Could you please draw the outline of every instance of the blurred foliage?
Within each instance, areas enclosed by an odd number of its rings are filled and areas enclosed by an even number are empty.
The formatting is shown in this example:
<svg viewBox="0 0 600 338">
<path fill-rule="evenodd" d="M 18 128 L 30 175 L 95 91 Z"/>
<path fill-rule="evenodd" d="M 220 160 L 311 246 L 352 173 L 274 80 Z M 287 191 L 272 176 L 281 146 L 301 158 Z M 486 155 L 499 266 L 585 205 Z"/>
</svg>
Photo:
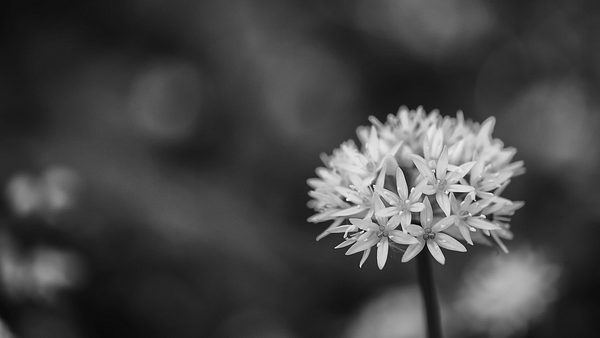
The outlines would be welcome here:
<svg viewBox="0 0 600 338">
<path fill-rule="evenodd" d="M 548 304 L 541 315 L 513 336 L 532 337 L 582 337 L 594 335 L 598 300 L 592 297 L 600 280 L 596 267 L 599 209 L 598 92 L 600 81 L 600 13 L 591 1 L 520 1 L 482 2 L 471 0 L 286 1 L 124 1 L 116 2 L 63 0 L 54 2 L 12 1 L 0 13 L 0 178 L 6 194 L 0 210 L 3 275 L 0 298 L 0 336 L 39 337 L 354 337 L 368 331 L 370 302 L 388 294 L 390 289 L 414 285 L 416 276 L 409 265 L 379 272 L 371 263 L 359 271 L 354 261 L 333 250 L 333 240 L 313 241 L 322 228 L 307 223 L 307 180 L 319 164 L 319 153 L 353 136 L 356 126 L 367 123 L 367 115 L 385 116 L 401 106 L 439 108 L 444 115 L 463 109 L 467 117 L 480 121 L 491 114 L 497 116 L 496 135 L 520 151 L 516 158 L 524 160 L 529 172 L 512 183 L 507 197 L 528 202 L 512 221 L 516 238 L 509 247 L 533 246 L 562 268 L 555 301 Z M 435 273 L 444 299 L 452 299 L 469 274 L 469 257 L 456 255 Z M 58 167 L 75 176 L 71 178 L 47 174 Z M 29 282 L 25 288 L 13 288 L 18 276 Z M 399 263 L 400 253 L 387 264 Z M 479 256 L 488 250 L 473 248 Z M 406 302 L 393 301 L 382 308 Z"/>
</svg>

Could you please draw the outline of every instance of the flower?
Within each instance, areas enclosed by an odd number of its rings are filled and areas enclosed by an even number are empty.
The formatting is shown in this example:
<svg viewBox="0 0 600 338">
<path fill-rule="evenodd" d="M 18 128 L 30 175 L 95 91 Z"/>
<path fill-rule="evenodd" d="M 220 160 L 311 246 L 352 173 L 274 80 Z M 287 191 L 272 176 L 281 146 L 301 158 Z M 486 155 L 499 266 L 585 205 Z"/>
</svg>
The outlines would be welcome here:
<svg viewBox="0 0 600 338">
<path fill-rule="evenodd" d="M 524 204 L 511 201 L 501 195 L 513 178 L 525 172 L 523 161 L 512 161 L 517 150 L 505 146 L 501 140 L 492 137 L 495 120 L 492 116 L 480 124 L 464 118 L 463 112 L 458 112 L 456 117 L 441 116 L 437 110 L 427 113 L 420 107 L 413 111 L 401 106 L 397 114 L 390 114 L 384 122 L 374 117 L 369 118 L 371 125 L 358 127 L 357 132 L 359 144 L 349 140 L 343 143 L 329 155 L 321 155 L 324 165 L 316 169 L 316 177 L 306 181 L 310 187 L 308 206 L 316 212 L 307 220 L 314 223 L 328 222 L 329 226 L 318 236 L 319 240 L 331 234 L 343 234 L 344 239 L 336 248 L 348 247 L 347 255 L 362 252 L 361 267 L 368 257 L 372 248 L 377 247 L 378 267 L 383 268 L 390 250 L 404 251 L 402 262 L 409 261 L 427 245 L 429 250 L 436 260 L 443 264 L 446 260 L 440 248 L 458 251 L 467 251 L 457 238 L 472 245 L 476 243 L 495 244 L 504 252 L 509 252 L 503 240 L 513 238 L 509 223 L 511 215 Z M 415 213 L 420 213 L 421 222 L 414 222 Z"/>
<path fill-rule="evenodd" d="M 340 247 L 344 247 L 352 243 L 352 246 L 347 250 L 346 255 L 350 255 L 363 251 L 363 256 L 359 264 L 361 268 L 369 255 L 371 248 L 376 245 L 377 247 L 377 261 L 379 269 L 383 269 L 387 260 L 390 240 L 396 243 L 408 245 L 418 243 L 417 239 L 401 231 L 396 229 L 400 223 L 400 218 L 390 218 L 377 216 L 377 224 L 369 219 L 361 219 L 353 218 L 349 219 L 351 225 L 342 226 L 332 230 L 332 232 L 343 232 L 347 233 L 350 230 L 358 230 L 360 231 L 351 238 L 346 240 Z M 374 201 L 376 210 L 375 215 L 383 208 L 383 204 L 376 194 Z"/>
<path fill-rule="evenodd" d="M 477 202 L 474 203 L 471 195 L 467 195 L 461 203 L 458 202 L 453 193 L 450 193 L 450 199 L 451 207 L 453 215 L 448 217 L 458 229 L 464 240 L 473 246 L 473 242 L 471 238 L 470 232 L 474 232 L 478 229 L 487 230 L 497 230 L 501 228 L 499 226 L 486 220 L 486 216 L 480 213 L 484 206 Z"/>
<path fill-rule="evenodd" d="M 510 337 L 523 330 L 533 321 L 545 312 L 558 295 L 558 283 L 561 272 L 560 267 L 549 259 L 547 253 L 527 248 L 520 248 L 510 257 L 506 258 L 495 255 L 488 255 L 479 259 L 468 269 L 469 273 L 462 282 L 454 306 L 462 317 L 468 329 L 483 336 L 496 337 Z M 462 333 L 458 336 L 472 336 L 473 334 Z"/>
<path fill-rule="evenodd" d="M 450 250 L 462 252 L 467 252 L 466 248 L 454 238 L 442 232 L 444 230 L 453 224 L 451 219 L 445 217 L 432 225 L 433 219 L 433 210 L 428 198 L 425 196 L 424 201 L 425 208 L 421 211 L 420 216 L 421 226 L 413 224 L 407 226 L 408 232 L 418 240 L 418 243 L 409 245 L 402 258 L 402 262 L 407 262 L 419 254 L 426 244 L 432 256 L 441 264 L 445 264 L 445 258 L 440 247 Z"/>
<path fill-rule="evenodd" d="M 410 224 L 412 217 L 412 212 L 419 212 L 423 210 L 424 204 L 419 200 L 422 194 L 421 187 L 415 188 L 413 187 L 409 193 L 408 188 L 404 174 L 401 168 L 396 168 L 396 185 L 397 195 L 386 189 L 378 189 L 378 193 L 392 206 L 383 209 L 379 211 L 379 216 L 397 218 L 399 219 L 403 229 L 404 229 Z"/>
<path fill-rule="evenodd" d="M 412 155 L 411 158 L 422 176 L 426 179 L 427 183 L 423 188 L 423 193 L 427 195 L 436 195 L 436 201 L 446 216 L 450 216 L 450 202 L 448 192 L 470 192 L 475 189 L 471 186 L 462 184 L 458 181 L 463 178 L 471 169 L 476 162 L 471 161 L 464 164 L 452 171 L 448 171 L 448 150 L 444 146 L 433 170 L 429 167 L 424 159 L 417 155 Z"/>
</svg>

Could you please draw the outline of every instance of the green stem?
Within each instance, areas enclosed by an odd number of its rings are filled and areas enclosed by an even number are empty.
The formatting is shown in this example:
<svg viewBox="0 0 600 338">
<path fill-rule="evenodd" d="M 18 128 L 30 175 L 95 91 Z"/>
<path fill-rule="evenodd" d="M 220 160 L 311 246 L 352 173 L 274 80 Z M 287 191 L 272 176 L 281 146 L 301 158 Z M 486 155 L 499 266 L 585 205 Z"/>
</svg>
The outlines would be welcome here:
<svg viewBox="0 0 600 338">
<path fill-rule="evenodd" d="M 421 252 L 417 257 L 417 266 L 418 278 L 423 298 L 423 302 L 426 316 L 427 330 L 427 338 L 442 338 L 442 333 L 439 304 L 433 278 L 433 273 L 431 263 L 431 258 L 427 252 Z"/>
</svg>

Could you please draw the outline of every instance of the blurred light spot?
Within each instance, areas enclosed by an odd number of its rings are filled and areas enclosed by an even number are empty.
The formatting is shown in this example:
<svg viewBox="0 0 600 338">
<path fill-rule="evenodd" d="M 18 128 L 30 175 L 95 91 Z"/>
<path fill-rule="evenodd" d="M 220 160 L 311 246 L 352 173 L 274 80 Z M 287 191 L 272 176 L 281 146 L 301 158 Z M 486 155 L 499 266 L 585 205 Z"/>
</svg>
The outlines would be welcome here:
<svg viewBox="0 0 600 338">
<path fill-rule="evenodd" d="M 568 164 L 577 163 L 577 170 L 593 168 L 598 158 L 598 152 L 589 149 L 595 149 L 599 140 L 596 131 L 598 125 L 597 119 L 591 111 L 582 87 L 577 81 L 564 81 L 562 82 L 542 82 L 535 84 L 524 90 L 508 105 L 505 123 L 510 123 L 510 130 L 516 131 L 511 136 L 518 142 L 517 147 L 528 155 L 543 162 L 546 167 L 560 167 Z"/>
<path fill-rule="evenodd" d="M 7 241 L 3 241 L 3 247 L 0 253 L 0 278 L 1 286 L 9 296 L 19 300 L 24 298 L 49 301 L 53 301 L 60 291 L 73 287 L 80 282 L 82 275 L 82 266 L 80 261 L 74 254 L 50 248 L 39 248 L 31 253 L 25 255 L 15 250 Z"/>
<path fill-rule="evenodd" d="M 12 338 L 16 337 L 14 335 L 4 323 L 0 318 L 0 338 Z"/>
<path fill-rule="evenodd" d="M 262 95 L 268 116 L 275 127 L 273 129 L 281 136 L 304 143 L 309 142 L 318 132 L 335 129 L 343 115 L 352 109 L 351 105 L 356 102 L 357 92 L 356 80 L 343 63 L 325 50 L 318 48 L 312 41 L 297 39 L 292 42 L 282 42 L 274 46 L 267 46 L 256 55 L 256 59 L 260 72 L 259 78 L 262 79 Z"/>
<path fill-rule="evenodd" d="M 357 318 L 353 320 L 349 328 L 346 337 L 351 338 L 376 337 L 381 338 L 419 338 L 425 336 L 425 324 L 423 314 L 421 294 L 417 287 L 397 289 L 386 292 L 372 301 L 363 308 Z"/>
<path fill-rule="evenodd" d="M 203 91 L 202 80 L 196 68 L 190 64 L 174 62 L 161 62 L 146 68 L 137 75 L 133 83 L 129 99 L 131 113 L 138 128 L 150 137 L 162 141 L 176 141 L 188 137 L 194 130 L 202 111 Z"/>
<path fill-rule="evenodd" d="M 251 308 L 240 310 L 223 322 L 222 326 L 219 330 L 219 337 L 254 338 L 292 338 L 296 336 L 283 325 L 281 321 L 276 315 L 257 308 Z"/>
<path fill-rule="evenodd" d="M 372 35 L 394 41 L 410 51 L 420 56 L 432 59 L 457 51 L 464 51 L 465 47 L 473 48 L 472 44 L 487 34 L 493 27 L 495 22 L 489 9 L 483 2 L 471 0 L 379 0 L 366 2 L 357 2 L 358 6 L 356 10 L 358 25 Z"/>
<path fill-rule="evenodd" d="M 9 182 L 7 188 L 7 193 L 9 202 L 14 212 L 18 215 L 23 217 L 32 215 L 48 217 L 72 208 L 76 201 L 76 194 L 80 184 L 80 180 L 76 172 L 66 167 L 55 166 L 47 169 L 38 177 L 23 173 L 15 175 Z"/>
<path fill-rule="evenodd" d="M 557 296 L 557 282 L 560 272 L 560 268 L 546 259 L 542 253 L 526 249 L 522 249 L 506 255 L 492 255 L 480 260 L 467 270 L 468 274 L 464 278 L 463 288 L 459 291 L 456 305 L 457 313 L 463 315 L 465 323 L 472 330 L 483 333 L 489 336 L 505 337 L 524 329 L 531 322 L 544 313 L 552 302 Z"/>
</svg>

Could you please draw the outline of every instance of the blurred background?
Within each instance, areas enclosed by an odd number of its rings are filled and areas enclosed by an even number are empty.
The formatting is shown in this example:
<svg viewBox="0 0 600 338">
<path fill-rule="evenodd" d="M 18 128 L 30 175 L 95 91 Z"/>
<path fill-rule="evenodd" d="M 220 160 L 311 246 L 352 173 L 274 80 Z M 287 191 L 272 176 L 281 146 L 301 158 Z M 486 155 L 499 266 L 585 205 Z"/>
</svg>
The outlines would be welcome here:
<svg viewBox="0 0 600 338">
<path fill-rule="evenodd" d="M 401 253 L 394 253 L 381 273 L 372 258 L 359 271 L 358 258 L 333 249 L 339 238 L 314 239 L 327 225 L 310 225 L 306 179 L 313 176 L 322 152 L 329 153 L 373 115 L 383 119 L 402 105 L 435 109 L 452 116 L 460 109 L 477 122 L 496 115 L 495 136 L 519 150 L 516 159 L 525 161 L 528 173 L 513 180 L 506 197 L 527 202 L 511 221 L 516 238 L 508 244 L 512 254 L 505 256 L 485 247 L 473 247 L 468 255 L 450 253 L 446 265 L 434 268 L 443 306 L 444 329 L 449 337 L 594 337 L 598 315 L 600 199 L 599 170 L 600 13 L 591 1 L 378 0 L 374 1 L 189 1 L 179 0 L 77 1 L 12 1 L 0 11 L 0 269 L 0 337 L 423 337 L 423 321 L 414 265 L 400 263 Z"/>
</svg>

